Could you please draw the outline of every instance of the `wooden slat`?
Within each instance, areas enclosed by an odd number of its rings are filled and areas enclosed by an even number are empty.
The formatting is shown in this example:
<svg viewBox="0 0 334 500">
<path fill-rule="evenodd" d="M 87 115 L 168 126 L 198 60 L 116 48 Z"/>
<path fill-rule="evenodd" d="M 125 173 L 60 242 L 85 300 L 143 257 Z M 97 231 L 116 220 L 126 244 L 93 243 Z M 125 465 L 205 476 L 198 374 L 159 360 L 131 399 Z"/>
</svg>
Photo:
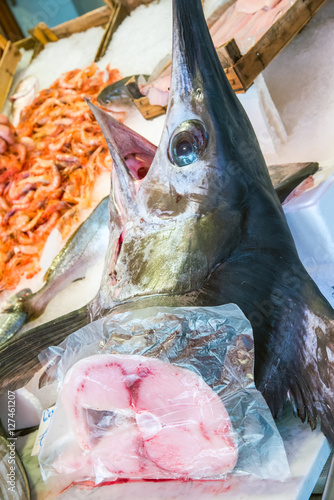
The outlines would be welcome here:
<svg viewBox="0 0 334 500">
<path fill-rule="evenodd" d="M 231 68 L 224 68 L 225 73 L 235 93 L 244 93 L 245 91 L 244 87 L 239 78 L 233 67 L 229 67 Z"/>
<path fill-rule="evenodd" d="M 50 42 L 55 42 L 59 40 L 58 36 L 48 27 L 45 23 L 41 22 L 32 29 L 27 31 L 32 35 L 32 37 L 42 44 L 45 45 Z"/>
<path fill-rule="evenodd" d="M 110 17 L 111 12 L 108 6 L 103 6 L 103 7 L 96 9 L 81 16 L 71 20 L 59 25 L 52 28 L 53 32 L 60 38 L 67 37 L 75 33 L 81 32 L 93 27 L 99 26 L 103 25 L 107 23 Z"/>
<path fill-rule="evenodd" d="M 217 48 L 216 50 L 221 63 L 224 68 L 228 68 L 235 65 L 237 61 L 241 58 L 241 53 L 237 45 L 236 41 L 233 39 L 227 43 Z"/>
<path fill-rule="evenodd" d="M 0 113 L 5 103 L 8 93 L 10 89 L 17 65 L 21 58 L 21 55 L 18 49 L 9 41 L 6 46 L 0 62 Z"/>
<path fill-rule="evenodd" d="M 115 8 L 116 4 L 120 3 L 119 2 L 119 0 L 104 0 L 105 3 L 112 13 Z"/>
<path fill-rule="evenodd" d="M 114 10 L 111 14 L 103 36 L 95 57 L 95 62 L 99 61 L 104 55 L 106 51 L 114 33 L 125 18 L 127 17 L 128 13 L 122 4 L 115 4 Z"/>
<path fill-rule="evenodd" d="M 146 5 L 150 4 L 153 0 L 117 0 L 117 3 L 119 3 L 123 5 L 127 11 L 129 13 L 141 5 Z"/>
<path fill-rule="evenodd" d="M 6 46 L 8 42 L 6 39 L 7 38 L 4 38 L 0 33 L 0 49 L 5 50 Z"/>
<path fill-rule="evenodd" d="M 57 36 L 58 39 L 67 37 L 75 33 L 87 30 L 92 27 L 101 26 L 106 24 L 110 18 L 111 10 L 106 6 L 94 10 L 74 19 L 61 24 L 52 28 L 53 34 Z M 31 36 L 15 42 L 15 45 L 18 49 L 23 48 L 26 50 L 33 49 L 36 41 Z"/>
<path fill-rule="evenodd" d="M 35 44 L 33 49 L 33 53 L 31 59 L 31 61 L 30 62 L 36 58 L 44 48 L 44 44 L 39 41 L 35 39 L 34 38 Z"/>
<path fill-rule="evenodd" d="M 47 40 L 50 41 L 56 41 L 56 39 L 64 38 L 78 32 L 84 31 L 92 27 L 100 26 L 106 24 L 110 18 L 111 10 L 106 6 L 94 10 L 74 19 L 61 24 L 50 29 L 43 23 L 39 23 L 38 27 L 43 27 L 42 34 L 40 34 L 40 30 L 35 31 L 35 27 L 33 31 L 34 35 L 30 37 L 25 38 L 14 43 L 15 47 L 19 49 L 23 48 L 26 50 L 34 49 L 34 53 L 33 58 L 37 56 L 41 51 Z"/>
<path fill-rule="evenodd" d="M 13 42 L 24 37 L 24 36 L 20 27 L 16 20 L 16 19 L 8 5 L 6 0 L 0 0 L 0 23 L 2 31 L 5 35 L 7 39 Z"/>
<path fill-rule="evenodd" d="M 52 29 L 51 29 L 43 22 L 42 22 L 37 25 L 40 28 L 44 35 L 46 39 L 50 42 L 55 42 L 59 40 L 58 36 L 54 33 Z"/>
<path fill-rule="evenodd" d="M 240 58 L 234 66 L 234 70 L 238 76 L 245 90 L 247 90 L 256 78 L 273 59 L 289 42 L 310 20 L 325 1 L 326 0 L 297 0 L 289 9 L 265 34 L 245 55 Z"/>
<path fill-rule="evenodd" d="M 37 25 L 32 29 L 28 30 L 28 31 L 34 39 L 42 44 L 43 46 L 47 44 L 48 43 L 48 39 L 45 36 L 43 30 L 42 31 L 38 25 Z"/>
<path fill-rule="evenodd" d="M 145 119 L 149 120 L 157 117 L 162 115 L 166 113 L 166 107 L 164 107 L 157 105 L 150 105 L 148 97 L 141 97 L 143 98 L 133 100 L 133 101 L 137 108 L 143 116 Z"/>
<path fill-rule="evenodd" d="M 13 44 L 17 49 L 21 49 L 22 48 L 26 50 L 30 50 L 35 48 L 34 47 L 36 42 L 32 37 L 26 37 L 28 38 L 24 38 L 13 43 Z"/>
</svg>

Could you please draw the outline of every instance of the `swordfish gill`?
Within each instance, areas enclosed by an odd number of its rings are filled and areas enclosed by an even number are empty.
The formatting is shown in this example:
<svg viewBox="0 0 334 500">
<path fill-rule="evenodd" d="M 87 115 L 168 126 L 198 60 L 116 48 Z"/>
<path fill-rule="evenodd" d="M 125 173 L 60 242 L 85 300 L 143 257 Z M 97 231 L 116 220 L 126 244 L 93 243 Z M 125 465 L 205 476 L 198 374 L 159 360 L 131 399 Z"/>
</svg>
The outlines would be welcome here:
<svg viewBox="0 0 334 500">
<path fill-rule="evenodd" d="M 88 307 L 91 321 L 105 314 L 152 306 L 210 306 L 233 303 L 238 305 L 253 325 L 255 344 L 255 381 L 275 417 L 279 415 L 287 398 L 291 400 L 295 410 L 303 421 L 307 418 L 313 429 L 320 420 L 322 431 L 334 443 L 333 415 L 334 369 L 334 312 L 306 271 L 300 261 L 280 203 L 272 185 L 264 159 L 250 122 L 229 84 L 214 48 L 204 17 L 200 0 L 173 0 L 173 57 L 171 90 L 165 125 L 158 149 L 153 153 L 146 141 L 94 105 L 90 105 L 106 138 L 114 164 L 109 204 L 110 214 L 110 237 L 104 273 L 99 294 Z M 6 360 L 13 348 L 17 359 L 21 341 L 28 341 L 31 331 L 7 346 Z M 50 341 L 51 328 L 46 325 L 40 347 Z M 69 324 L 61 333 L 73 331 Z"/>
</svg>

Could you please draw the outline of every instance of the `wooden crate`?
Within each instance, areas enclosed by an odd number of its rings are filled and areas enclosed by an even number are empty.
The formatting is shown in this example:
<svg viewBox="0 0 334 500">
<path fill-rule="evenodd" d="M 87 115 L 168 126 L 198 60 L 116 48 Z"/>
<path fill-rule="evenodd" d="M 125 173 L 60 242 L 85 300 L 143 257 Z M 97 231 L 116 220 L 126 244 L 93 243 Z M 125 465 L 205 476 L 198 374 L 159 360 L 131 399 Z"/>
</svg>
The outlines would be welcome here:
<svg viewBox="0 0 334 500">
<path fill-rule="evenodd" d="M 8 93 L 10 89 L 17 66 L 21 58 L 21 55 L 19 51 L 12 42 L 8 41 L 0 35 L 0 113 L 5 103 Z"/>
<path fill-rule="evenodd" d="M 81 16 L 56 26 L 51 29 L 44 23 L 39 23 L 34 29 L 30 30 L 31 36 L 17 41 L 13 43 L 9 42 L 0 36 L 0 113 L 5 103 L 10 89 L 17 65 L 21 57 L 19 49 L 23 48 L 27 50 L 32 49 L 34 50 L 33 58 L 42 50 L 47 43 L 51 43 L 76 33 L 81 32 L 93 27 L 101 26 L 105 27 L 105 32 L 95 58 L 96 62 L 104 55 L 113 34 L 124 18 L 128 15 L 128 11 L 117 0 L 108 0 L 107 5 L 87 13 Z"/>
<path fill-rule="evenodd" d="M 326 0 L 298 0 L 274 23 L 262 37 L 246 54 L 242 55 L 234 39 L 216 49 L 223 67 L 232 87 L 236 93 L 243 93 L 249 88 L 260 73 L 289 42 L 310 20 Z M 35 56 L 44 48 L 45 44 L 97 26 L 104 26 L 106 30 L 94 60 L 99 60 L 104 54 L 113 34 L 123 20 L 129 13 L 120 0 L 105 0 L 107 5 L 50 29 L 44 23 L 40 23 L 31 32 L 31 36 L 12 44 L 7 41 L 0 43 L 0 52 L 2 46 L 3 52 L 0 61 L 0 111 L 5 103 L 20 56 L 18 49 L 22 47 L 26 49 L 33 48 Z M 150 110 L 147 101 L 135 103 L 146 118 L 152 118 L 163 112 L 163 108 L 157 106 L 155 110 Z M 209 27 L 237 0 L 228 0 L 213 13 L 208 20 Z"/>
<path fill-rule="evenodd" d="M 146 5 L 150 4 L 153 0 L 119 0 L 120 3 L 130 12 L 136 8 L 141 5 Z"/>
<path fill-rule="evenodd" d="M 111 15 L 111 10 L 109 6 L 104 6 L 74 19 L 68 21 L 52 28 L 51 31 L 58 39 L 67 37 L 75 33 L 81 32 L 93 27 L 102 26 L 107 24 Z M 14 45 L 18 48 L 30 49 L 34 47 L 38 41 L 42 43 L 38 36 L 39 28 L 44 31 L 45 23 L 41 23 L 32 30 L 33 34 L 29 37 L 15 42 Z M 36 34 L 38 38 L 36 40 Z"/>
<path fill-rule="evenodd" d="M 128 14 L 127 10 L 119 2 L 112 0 L 108 0 L 108 5 L 94 10 L 83 15 L 54 27 L 51 29 L 44 23 L 40 23 L 33 29 L 28 31 L 32 36 L 15 43 L 18 48 L 34 48 L 34 56 L 42 50 L 47 43 L 56 41 L 69 36 L 75 33 L 81 32 L 93 27 L 104 26 L 105 32 L 95 58 L 97 62 L 104 54 L 111 39 L 113 34 L 124 19 Z"/>
<path fill-rule="evenodd" d="M 312 18 L 317 11 L 326 0 L 298 0 L 278 19 L 246 54 L 243 56 L 234 38 L 217 49 L 217 53 L 226 75 L 233 89 L 237 93 L 245 93 L 247 89 L 251 86 L 256 78 L 273 59 Z M 151 119 L 163 113 L 165 109 L 158 106 L 150 106 L 145 97 L 142 101 L 133 101 L 146 119 Z M 228 0 L 214 11 L 207 21 L 209 29 L 236 0 Z"/>
<path fill-rule="evenodd" d="M 312 18 L 317 11 L 326 0 L 298 0 L 275 22 L 255 45 L 249 49 L 245 55 L 242 55 L 234 39 L 221 47 L 217 48 L 217 52 L 226 74 L 235 92 L 245 92 L 252 84 L 256 78 L 274 58 L 294 37 Z"/>
</svg>

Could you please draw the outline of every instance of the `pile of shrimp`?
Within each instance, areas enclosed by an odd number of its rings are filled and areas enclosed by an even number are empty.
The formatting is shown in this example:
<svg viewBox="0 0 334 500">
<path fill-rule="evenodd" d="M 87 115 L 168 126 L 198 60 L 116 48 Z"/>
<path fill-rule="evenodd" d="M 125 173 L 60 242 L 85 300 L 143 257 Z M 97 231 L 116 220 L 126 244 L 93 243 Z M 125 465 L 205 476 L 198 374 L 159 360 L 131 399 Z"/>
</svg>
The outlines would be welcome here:
<svg viewBox="0 0 334 500">
<path fill-rule="evenodd" d="M 93 64 L 82 70 L 76 69 L 61 76 L 50 88 L 41 91 L 32 103 L 22 111 L 20 122 L 16 129 L 16 141 L 5 153 L 0 155 L 0 291 L 16 288 L 22 277 L 31 278 L 40 271 L 39 263 L 42 250 L 48 236 L 54 227 L 58 228 L 64 238 L 69 235 L 78 219 L 78 210 L 90 207 L 92 191 L 96 177 L 105 170 L 111 171 L 112 163 L 105 140 L 96 121 L 83 98 L 88 96 L 94 102 L 103 87 L 113 83 L 122 77 L 117 70 L 112 70 L 108 67 L 105 71 L 99 71 L 97 65 Z"/>
</svg>

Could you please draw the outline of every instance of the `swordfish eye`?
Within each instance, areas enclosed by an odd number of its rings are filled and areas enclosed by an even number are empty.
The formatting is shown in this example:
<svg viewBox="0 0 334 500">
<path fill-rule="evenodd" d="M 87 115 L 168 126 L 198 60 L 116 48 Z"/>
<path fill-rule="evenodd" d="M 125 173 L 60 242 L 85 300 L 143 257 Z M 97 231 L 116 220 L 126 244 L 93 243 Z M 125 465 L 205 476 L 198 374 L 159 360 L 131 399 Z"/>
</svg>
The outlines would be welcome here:
<svg viewBox="0 0 334 500">
<path fill-rule="evenodd" d="M 169 144 L 169 149 L 168 153 L 170 161 L 176 166 L 181 167 L 189 165 L 197 161 L 201 157 L 207 146 L 208 140 L 208 136 L 203 123 L 198 120 L 189 120 L 179 125 L 172 135 Z"/>
</svg>

